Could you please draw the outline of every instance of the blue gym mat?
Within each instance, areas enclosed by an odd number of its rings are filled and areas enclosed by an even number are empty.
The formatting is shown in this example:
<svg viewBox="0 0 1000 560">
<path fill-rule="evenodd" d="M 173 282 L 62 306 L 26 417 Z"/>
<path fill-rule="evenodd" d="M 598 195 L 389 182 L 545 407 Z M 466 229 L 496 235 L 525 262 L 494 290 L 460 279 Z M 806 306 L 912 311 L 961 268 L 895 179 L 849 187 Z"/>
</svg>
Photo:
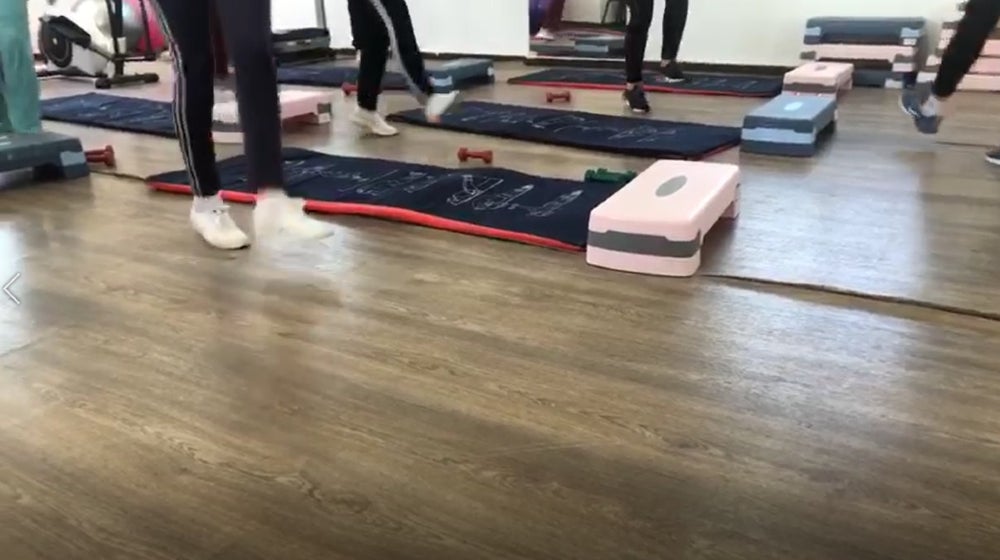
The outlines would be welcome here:
<svg viewBox="0 0 1000 560">
<path fill-rule="evenodd" d="M 330 61 L 305 65 L 285 66 L 277 67 L 278 84 L 324 87 L 339 87 L 346 83 L 356 84 L 359 69 L 354 61 Z M 405 78 L 401 74 L 393 72 L 386 72 L 382 84 L 382 89 L 386 91 L 407 89 Z"/>
<path fill-rule="evenodd" d="M 485 167 L 454 169 L 376 159 L 337 156 L 296 148 L 286 148 L 283 153 L 285 178 L 290 194 L 307 200 L 307 209 L 321 213 L 365 215 L 463 233 L 565 250 L 580 250 L 586 245 L 590 211 L 621 188 L 621 184 L 589 183 L 528 175 L 511 170 Z M 225 199 L 236 202 L 253 202 L 253 196 L 247 181 L 247 162 L 244 156 L 222 160 L 218 165 Z M 188 174 L 183 170 L 150 176 L 147 181 L 153 189 L 190 194 Z"/>
<path fill-rule="evenodd" d="M 735 75 L 687 73 L 688 81 L 683 83 L 666 83 L 660 74 L 649 72 L 644 74 L 644 87 L 647 92 L 674 93 L 744 97 L 774 97 L 781 93 L 783 85 L 781 77 L 762 77 Z M 508 79 L 509 84 L 580 89 L 624 90 L 625 78 L 622 70 L 602 70 L 571 68 L 552 68 Z"/>
<path fill-rule="evenodd" d="M 427 123 L 421 109 L 394 113 L 388 117 L 394 121 L 461 132 L 648 158 L 697 160 L 738 145 L 740 141 L 741 128 L 638 118 L 480 102 L 463 102 L 444 115 L 440 123 Z"/>
<path fill-rule="evenodd" d="M 77 124 L 84 126 L 168 137 L 176 137 L 170 102 L 110 95 L 98 93 L 88 93 L 77 95 L 41 100 L 42 119 Z"/>
</svg>

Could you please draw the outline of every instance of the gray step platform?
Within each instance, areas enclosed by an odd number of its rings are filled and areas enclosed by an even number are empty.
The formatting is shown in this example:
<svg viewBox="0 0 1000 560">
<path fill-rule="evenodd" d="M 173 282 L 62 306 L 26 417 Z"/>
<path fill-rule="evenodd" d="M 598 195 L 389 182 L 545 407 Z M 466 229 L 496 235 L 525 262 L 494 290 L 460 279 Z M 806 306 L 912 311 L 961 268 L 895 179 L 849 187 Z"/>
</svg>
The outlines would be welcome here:
<svg viewBox="0 0 1000 560">
<path fill-rule="evenodd" d="M 425 62 L 425 67 L 435 91 L 445 92 L 466 87 L 473 85 L 494 83 L 495 73 L 493 61 L 488 59 L 470 58 L 461 58 L 450 60 L 432 60 Z"/>
<path fill-rule="evenodd" d="M 841 44 L 896 45 L 914 46 L 920 44 L 926 35 L 927 21 L 923 18 L 884 18 L 842 17 L 816 17 L 807 20 L 804 43 L 808 45 L 830 43 Z"/>
<path fill-rule="evenodd" d="M 747 114 L 743 123 L 741 139 L 741 152 L 771 155 L 809 157 L 814 155 L 819 149 L 822 140 L 833 132 L 835 126 L 837 105 L 834 99 L 826 97 L 782 94 Z"/>
<path fill-rule="evenodd" d="M 8 172 L 21 170 L 34 169 L 36 178 L 41 180 L 86 178 L 90 173 L 85 154 L 79 139 L 65 135 L 49 132 L 37 133 L 10 133 L 0 135 L 0 172 Z"/>
<path fill-rule="evenodd" d="M 903 89 L 912 85 L 916 82 L 918 72 L 895 72 L 891 70 L 879 70 L 875 69 L 855 68 L 853 75 L 854 86 L 859 87 L 874 87 L 890 89 Z"/>
<path fill-rule="evenodd" d="M 579 56 L 590 56 L 611 57 L 624 56 L 624 36 L 595 36 L 593 37 L 582 37 L 575 40 L 574 47 Z"/>
</svg>

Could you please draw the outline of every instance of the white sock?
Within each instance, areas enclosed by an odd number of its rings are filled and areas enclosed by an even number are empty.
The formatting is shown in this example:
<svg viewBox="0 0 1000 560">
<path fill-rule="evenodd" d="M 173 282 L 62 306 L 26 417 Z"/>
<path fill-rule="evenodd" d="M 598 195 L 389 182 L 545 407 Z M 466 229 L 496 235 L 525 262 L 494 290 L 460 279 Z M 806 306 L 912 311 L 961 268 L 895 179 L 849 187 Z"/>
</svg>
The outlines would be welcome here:
<svg viewBox="0 0 1000 560">
<path fill-rule="evenodd" d="M 937 116 L 940 109 L 940 105 L 941 103 L 939 99 L 931 94 L 921 107 L 921 112 L 926 116 Z"/>
<path fill-rule="evenodd" d="M 209 212 L 215 210 L 224 205 L 221 194 L 217 193 L 215 195 L 204 197 L 195 197 L 193 203 L 193 207 L 196 212 Z"/>
</svg>

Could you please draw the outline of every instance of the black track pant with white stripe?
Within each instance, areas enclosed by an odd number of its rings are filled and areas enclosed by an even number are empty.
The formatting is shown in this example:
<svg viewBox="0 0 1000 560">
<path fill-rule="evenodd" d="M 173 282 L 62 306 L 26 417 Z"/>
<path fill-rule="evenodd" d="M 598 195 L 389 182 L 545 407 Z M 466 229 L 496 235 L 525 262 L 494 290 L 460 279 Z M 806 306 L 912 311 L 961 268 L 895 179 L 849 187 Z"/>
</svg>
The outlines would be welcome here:
<svg viewBox="0 0 1000 560">
<path fill-rule="evenodd" d="M 933 85 L 933 94 L 940 98 L 946 98 L 955 93 L 959 84 L 975 63 L 991 34 L 995 30 L 1000 19 L 1000 0 L 968 0 L 964 14 L 958 24 L 953 37 L 943 54 L 937 76 Z"/>
<path fill-rule="evenodd" d="M 375 110 L 382 80 L 386 70 L 387 50 L 391 47 L 396 60 L 400 61 L 404 77 L 411 92 L 423 103 L 432 90 L 424 65 L 423 59 L 415 35 L 406 0 L 347 0 L 354 45 L 361 53 L 358 80 L 358 105 L 367 110 Z"/>
<path fill-rule="evenodd" d="M 282 187 L 281 131 L 278 92 L 271 34 L 271 0 L 150 0 L 157 5 L 161 23 L 170 43 L 175 69 L 174 118 L 184 160 L 191 178 L 192 188 L 197 196 L 211 196 L 218 192 L 220 184 L 211 132 L 214 101 L 214 67 L 210 9 L 216 8 L 230 59 L 234 65 L 239 118 L 244 135 L 244 150 L 248 163 L 248 179 L 252 188 Z"/>
</svg>

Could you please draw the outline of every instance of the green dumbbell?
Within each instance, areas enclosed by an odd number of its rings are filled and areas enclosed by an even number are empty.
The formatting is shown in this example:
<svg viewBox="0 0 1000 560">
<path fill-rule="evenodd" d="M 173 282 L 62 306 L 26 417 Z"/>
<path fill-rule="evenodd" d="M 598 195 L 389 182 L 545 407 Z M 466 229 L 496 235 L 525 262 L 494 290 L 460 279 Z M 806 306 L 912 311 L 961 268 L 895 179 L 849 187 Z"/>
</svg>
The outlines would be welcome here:
<svg viewBox="0 0 1000 560">
<path fill-rule="evenodd" d="M 618 172 L 614 172 L 604 168 L 590 169 L 586 171 L 584 179 L 589 182 L 614 183 L 628 183 L 636 177 L 637 173 L 632 171 Z"/>
</svg>

